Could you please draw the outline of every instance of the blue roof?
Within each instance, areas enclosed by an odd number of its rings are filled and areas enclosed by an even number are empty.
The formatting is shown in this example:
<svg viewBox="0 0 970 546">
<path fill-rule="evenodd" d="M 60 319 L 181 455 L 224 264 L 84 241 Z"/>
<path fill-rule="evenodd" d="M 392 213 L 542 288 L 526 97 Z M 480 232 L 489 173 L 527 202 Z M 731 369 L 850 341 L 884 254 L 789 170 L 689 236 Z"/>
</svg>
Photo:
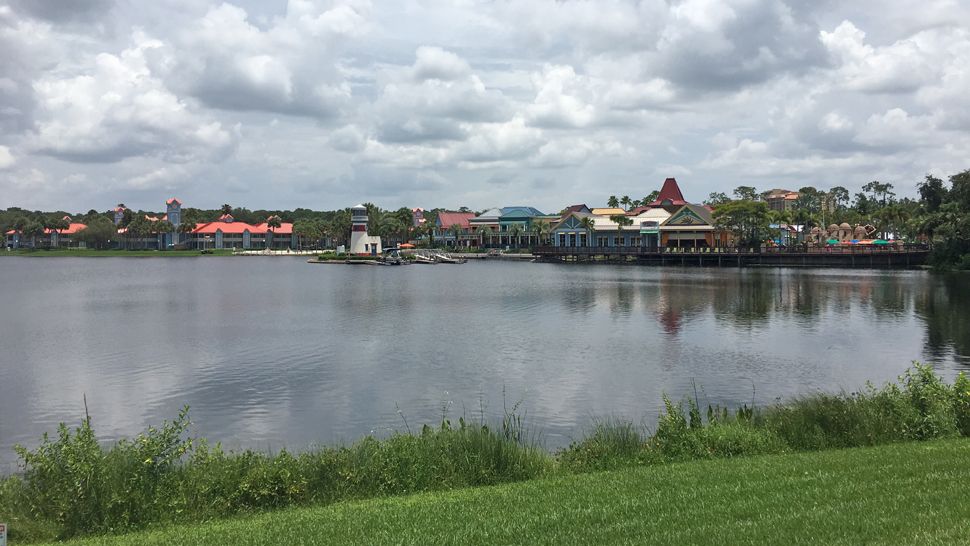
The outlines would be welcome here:
<svg viewBox="0 0 970 546">
<path fill-rule="evenodd" d="M 507 216 L 518 217 L 529 217 L 542 216 L 546 215 L 534 207 L 524 206 L 510 206 L 501 208 L 501 216 L 503 217 Z"/>
</svg>

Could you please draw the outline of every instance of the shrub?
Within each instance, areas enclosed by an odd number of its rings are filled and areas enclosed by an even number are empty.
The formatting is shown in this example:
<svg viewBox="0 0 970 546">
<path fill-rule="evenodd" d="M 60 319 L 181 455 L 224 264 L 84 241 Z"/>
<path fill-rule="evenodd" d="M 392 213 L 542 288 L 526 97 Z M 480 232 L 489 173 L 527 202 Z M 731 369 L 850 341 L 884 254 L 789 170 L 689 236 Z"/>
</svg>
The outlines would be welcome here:
<svg viewBox="0 0 970 546">
<path fill-rule="evenodd" d="M 957 428 L 961 435 L 966 436 L 970 436 L 970 379 L 965 374 L 961 372 L 956 379 L 952 388 L 953 400 L 953 404 Z"/>
<path fill-rule="evenodd" d="M 647 449 L 646 439 L 639 427 L 628 421 L 610 419 L 595 422 L 590 432 L 580 441 L 572 443 L 569 447 L 560 451 L 557 455 L 559 462 L 570 471 L 581 472 L 612 469 L 645 463 L 651 454 Z"/>
</svg>

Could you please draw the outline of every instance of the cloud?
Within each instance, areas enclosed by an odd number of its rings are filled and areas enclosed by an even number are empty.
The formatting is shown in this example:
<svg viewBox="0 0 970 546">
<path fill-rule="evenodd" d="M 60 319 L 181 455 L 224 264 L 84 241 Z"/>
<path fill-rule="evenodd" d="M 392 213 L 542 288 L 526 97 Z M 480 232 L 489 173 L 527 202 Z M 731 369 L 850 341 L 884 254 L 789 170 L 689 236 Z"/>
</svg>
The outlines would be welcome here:
<svg viewBox="0 0 970 546">
<path fill-rule="evenodd" d="M 0 145 L 0 170 L 5 170 L 10 168 L 15 165 L 16 159 L 10 151 L 7 146 Z"/>
<path fill-rule="evenodd" d="M 446 81 L 452 81 L 471 74 L 471 68 L 467 62 L 455 54 L 437 47 L 421 46 L 416 50 L 416 60 L 412 68 L 413 77 L 420 81 L 431 79 Z"/>
<path fill-rule="evenodd" d="M 133 46 L 118 55 L 104 53 L 97 55 L 92 67 L 81 74 L 65 77 L 55 74 L 46 75 L 34 84 L 37 103 L 37 129 L 29 142 L 34 151 L 70 161 L 83 162 L 113 162 L 136 156 L 155 156 L 176 163 L 209 158 L 222 158 L 232 151 L 237 138 L 233 131 L 225 129 L 220 123 L 190 109 L 188 105 L 168 90 L 161 81 L 152 74 L 146 63 L 146 53 L 162 45 L 157 41 L 136 33 Z"/>
<path fill-rule="evenodd" d="M 897 93 L 914 91 L 920 88 L 926 81 L 935 79 L 938 70 L 930 61 L 929 52 L 924 49 L 926 43 L 919 35 L 898 41 L 888 47 L 875 48 L 865 43 L 866 34 L 849 21 L 844 21 L 832 32 L 820 31 L 820 39 L 839 66 L 838 75 L 841 83 L 850 89 L 865 92 L 880 92 Z"/>
<path fill-rule="evenodd" d="M 346 42 L 366 33 L 369 4 L 360 2 L 336 3 L 325 7 L 322 3 L 291 0 L 287 7 L 286 16 L 276 20 L 265 31 L 249 21 L 247 12 L 241 8 L 225 3 L 211 9 L 199 20 L 177 35 L 164 55 L 154 59 L 155 66 L 173 88 L 196 97 L 209 106 L 231 110 L 272 112 L 297 116 L 308 116 L 322 119 L 338 117 L 352 99 L 352 89 L 344 80 L 337 64 L 337 53 Z"/>
</svg>

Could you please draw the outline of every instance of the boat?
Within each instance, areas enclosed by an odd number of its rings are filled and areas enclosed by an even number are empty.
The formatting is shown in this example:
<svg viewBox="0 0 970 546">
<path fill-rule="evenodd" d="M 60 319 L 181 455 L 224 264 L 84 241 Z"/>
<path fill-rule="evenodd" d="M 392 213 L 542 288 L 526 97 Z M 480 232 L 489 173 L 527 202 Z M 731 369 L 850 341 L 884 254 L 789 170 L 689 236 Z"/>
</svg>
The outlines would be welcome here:
<svg viewBox="0 0 970 546">
<path fill-rule="evenodd" d="M 404 265 L 405 261 L 401 255 L 398 247 L 384 249 L 384 253 L 382 257 L 378 262 L 379 265 L 395 266 Z"/>
<path fill-rule="evenodd" d="M 452 264 L 462 264 L 466 262 L 466 259 L 462 258 L 456 258 L 440 253 L 436 253 L 434 257 L 437 263 Z"/>
<path fill-rule="evenodd" d="M 414 254 L 413 264 L 433 264 L 437 263 L 435 258 L 422 253 Z"/>
</svg>

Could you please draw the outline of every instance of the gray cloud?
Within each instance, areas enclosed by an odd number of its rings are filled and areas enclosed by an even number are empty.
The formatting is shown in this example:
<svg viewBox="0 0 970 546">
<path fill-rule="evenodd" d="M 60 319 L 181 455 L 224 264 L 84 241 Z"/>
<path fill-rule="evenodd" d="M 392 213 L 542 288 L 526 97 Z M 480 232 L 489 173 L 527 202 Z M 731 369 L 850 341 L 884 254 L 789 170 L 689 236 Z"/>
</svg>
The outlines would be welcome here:
<svg viewBox="0 0 970 546">
<path fill-rule="evenodd" d="M 965 102 L 970 83 L 970 6 L 946 0 L 928 0 L 915 9 L 909 1 L 801 2 L 790 0 L 537 0 L 529 2 L 390 2 L 386 0 L 189 1 L 169 0 L 147 3 L 82 0 L 67 9 L 53 0 L 0 0 L 0 191 L 8 203 L 35 208 L 104 208 L 104 201 L 151 207 L 172 192 L 198 206 L 218 206 L 229 192 L 241 206 L 333 208 L 368 199 L 386 206 L 448 204 L 476 209 L 517 202 L 555 211 L 575 201 L 596 205 L 609 194 L 646 195 L 668 175 L 677 175 L 691 200 L 740 185 L 844 185 L 853 191 L 872 178 L 887 177 L 903 195 L 928 171 L 941 176 L 970 167 L 970 111 Z"/>
</svg>

